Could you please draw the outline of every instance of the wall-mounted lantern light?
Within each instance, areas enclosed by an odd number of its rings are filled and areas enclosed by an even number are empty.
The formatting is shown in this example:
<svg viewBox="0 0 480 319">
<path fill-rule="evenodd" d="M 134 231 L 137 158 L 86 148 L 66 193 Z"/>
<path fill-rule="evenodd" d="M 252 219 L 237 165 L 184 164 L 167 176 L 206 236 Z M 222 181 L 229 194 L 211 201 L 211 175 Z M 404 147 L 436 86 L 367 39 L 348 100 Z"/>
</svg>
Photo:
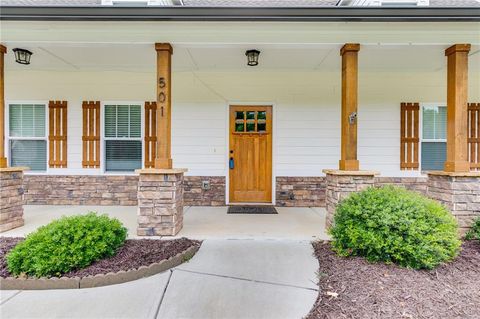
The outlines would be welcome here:
<svg viewBox="0 0 480 319">
<path fill-rule="evenodd" d="M 15 57 L 17 63 L 26 65 L 30 64 L 31 55 L 34 54 L 30 51 L 25 49 L 18 48 L 14 48 L 13 50 Z"/>
<path fill-rule="evenodd" d="M 257 66 L 258 64 L 258 62 L 260 51 L 256 50 L 247 50 L 245 54 L 246 55 L 248 60 L 247 65 L 250 66 Z"/>
</svg>

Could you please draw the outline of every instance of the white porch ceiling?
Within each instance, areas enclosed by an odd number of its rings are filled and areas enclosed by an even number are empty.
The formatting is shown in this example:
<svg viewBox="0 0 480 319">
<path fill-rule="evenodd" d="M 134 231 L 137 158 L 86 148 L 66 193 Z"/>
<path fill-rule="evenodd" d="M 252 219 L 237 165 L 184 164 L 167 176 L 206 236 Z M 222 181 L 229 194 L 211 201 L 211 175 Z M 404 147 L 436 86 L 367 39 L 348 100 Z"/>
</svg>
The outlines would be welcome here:
<svg viewBox="0 0 480 319">
<path fill-rule="evenodd" d="M 268 71 L 333 71 L 340 70 L 341 60 L 339 54 L 340 45 L 233 45 L 174 45 L 173 66 L 174 72 L 197 71 L 218 71 L 222 72 L 235 71 L 255 72 Z M 155 72 L 156 56 L 153 45 L 139 44 L 132 45 L 120 44 L 50 44 L 46 43 L 34 45 L 6 42 L 9 49 L 6 59 L 6 70 L 96 71 Z M 407 71 L 426 72 L 432 72 L 444 69 L 446 65 L 446 59 L 444 55 L 445 45 L 362 45 L 359 57 L 359 63 L 360 71 L 369 72 Z M 27 66 L 15 63 L 12 50 L 15 46 L 31 50 L 33 54 L 31 64 Z M 254 48 L 261 50 L 259 67 L 248 67 L 246 63 L 245 50 Z M 480 72 L 480 46 L 473 46 L 470 55 L 470 69 L 476 72 Z"/>
</svg>

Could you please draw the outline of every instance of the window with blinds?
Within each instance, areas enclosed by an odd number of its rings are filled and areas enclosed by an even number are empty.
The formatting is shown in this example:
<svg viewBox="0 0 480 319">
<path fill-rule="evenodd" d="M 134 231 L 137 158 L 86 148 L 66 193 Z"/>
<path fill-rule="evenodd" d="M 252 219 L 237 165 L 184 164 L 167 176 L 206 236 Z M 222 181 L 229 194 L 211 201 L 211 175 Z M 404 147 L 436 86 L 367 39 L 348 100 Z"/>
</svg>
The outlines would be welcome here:
<svg viewBox="0 0 480 319">
<path fill-rule="evenodd" d="M 132 171 L 142 167 L 142 151 L 141 128 L 141 105 L 105 105 L 104 120 L 105 159 L 105 171 Z"/>
<path fill-rule="evenodd" d="M 421 166 L 422 170 L 443 170 L 446 157 L 446 131 L 447 127 L 446 120 L 447 122 L 446 107 L 444 106 L 424 106 L 422 109 L 422 123 Z"/>
<path fill-rule="evenodd" d="M 33 171 L 45 171 L 47 168 L 47 147 L 46 124 L 46 105 L 42 104 L 9 104 L 9 139 L 10 161 L 10 166 L 27 166 Z"/>
</svg>

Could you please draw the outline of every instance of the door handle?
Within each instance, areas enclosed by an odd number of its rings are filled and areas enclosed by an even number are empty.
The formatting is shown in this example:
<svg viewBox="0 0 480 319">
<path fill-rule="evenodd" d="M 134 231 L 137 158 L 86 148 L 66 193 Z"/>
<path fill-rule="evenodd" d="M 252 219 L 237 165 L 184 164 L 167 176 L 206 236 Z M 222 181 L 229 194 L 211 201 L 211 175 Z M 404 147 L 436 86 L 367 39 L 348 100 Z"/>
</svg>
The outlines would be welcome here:
<svg viewBox="0 0 480 319">
<path fill-rule="evenodd" d="M 234 169 L 234 158 L 232 157 L 230 157 L 229 162 L 229 167 L 230 169 Z"/>
</svg>

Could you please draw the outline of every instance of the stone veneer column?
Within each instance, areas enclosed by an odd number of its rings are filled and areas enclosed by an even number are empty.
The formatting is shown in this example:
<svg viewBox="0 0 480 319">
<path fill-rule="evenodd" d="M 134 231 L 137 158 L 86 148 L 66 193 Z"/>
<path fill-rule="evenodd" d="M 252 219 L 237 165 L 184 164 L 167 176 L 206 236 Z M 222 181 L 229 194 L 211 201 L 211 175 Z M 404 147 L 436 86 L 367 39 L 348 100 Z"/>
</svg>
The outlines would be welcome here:
<svg viewBox="0 0 480 319">
<path fill-rule="evenodd" d="M 427 196 L 440 202 L 446 206 L 456 218 L 459 224 L 461 234 L 464 234 L 472 224 L 474 219 L 480 216 L 480 172 L 455 172 L 434 171 L 428 172 L 427 189 Z"/>
<path fill-rule="evenodd" d="M 142 236 L 174 236 L 183 228 L 183 180 L 186 169 L 144 169 L 135 171 L 139 173 L 138 194 L 138 222 L 137 235 Z"/>
<path fill-rule="evenodd" d="M 326 175 L 326 208 L 327 212 L 326 225 L 329 229 L 333 223 L 333 219 L 336 208 L 339 202 L 353 192 L 357 192 L 369 187 L 374 186 L 375 181 L 375 177 L 379 173 L 374 171 L 354 171 L 332 170 L 322 170 Z"/>
<path fill-rule="evenodd" d="M 23 212 L 24 199 L 23 195 L 24 191 L 23 184 L 23 171 L 29 169 L 24 167 L 11 167 L 9 168 L 0 168 L 0 232 L 4 232 L 24 225 Z"/>
</svg>

